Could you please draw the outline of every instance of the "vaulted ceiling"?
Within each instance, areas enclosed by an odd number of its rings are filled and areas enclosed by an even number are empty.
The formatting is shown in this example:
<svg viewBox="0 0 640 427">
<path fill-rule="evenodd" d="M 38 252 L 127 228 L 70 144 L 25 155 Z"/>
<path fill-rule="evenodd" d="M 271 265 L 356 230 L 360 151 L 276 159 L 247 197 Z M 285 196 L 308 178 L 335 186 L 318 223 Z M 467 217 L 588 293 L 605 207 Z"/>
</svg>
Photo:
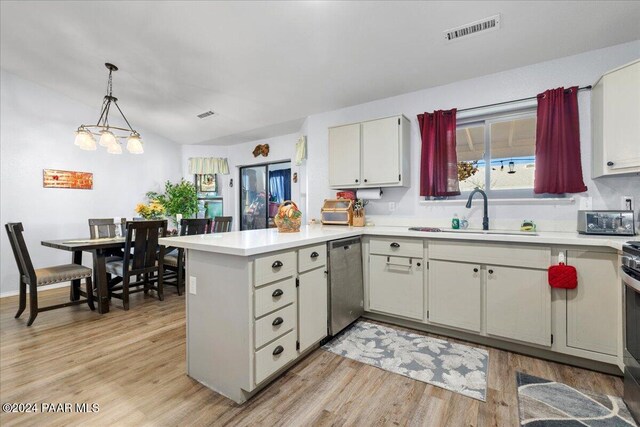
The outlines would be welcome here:
<svg viewBox="0 0 640 427">
<path fill-rule="evenodd" d="M 0 66 L 9 72 L 35 82 L 96 109 L 96 116 L 104 93 L 107 72 L 102 63 L 110 61 L 121 68 L 114 76 L 114 94 L 131 122 L 180 143 L 228 144 L 297 131 L 305 116 L 326 111 L 630 41 L 640 39 L 640 1 L 557 2 L 553 1 L 362 2 L 243 2 L 167 1 L 161 2 L 71 1 L 1 2 Z M 502 29 L 452 42 L 444 42 L 443 30 L 502 13 Z M 202 120 L 195 116 L 210 109 L 217 114 Z M 77 118 L 78 123 L 95 121 L 97 117 Z"/>
</svg>

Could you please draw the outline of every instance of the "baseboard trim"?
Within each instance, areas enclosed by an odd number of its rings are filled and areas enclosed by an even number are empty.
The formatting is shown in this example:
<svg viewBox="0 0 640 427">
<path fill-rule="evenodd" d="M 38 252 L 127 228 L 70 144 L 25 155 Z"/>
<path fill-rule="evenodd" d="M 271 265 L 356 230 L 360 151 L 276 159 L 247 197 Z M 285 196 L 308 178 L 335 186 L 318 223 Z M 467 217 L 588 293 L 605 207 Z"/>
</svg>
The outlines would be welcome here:
<svg viewBox="0 0 640 427">
<path fill-rule="evenodd" d="M 55 284 L 42 286 L 38 287 L 38 292 L 46 290 L 61 288 L 64 287 L 68 287 L 70 286 L 70 282 L 63 282 L 61 283 L 57 283 Z M 19 290 L 12 290 L 14 291 L 9 291 L 1 293 L 0 294 L 0 298 L 3 298 L 15 296 L 19 295 Z M 27 286 L 27 293 L 29 293 L 29 290 Z"/>
<path fill-rule="evenodd" d="M 474 343 L 529 356 L 552 361 L 617 376 L 622 376 L 623 374 L 618 366 L 607 363 L 537 348 L 525 345 L 464 332 L 416 322 L 371 312 L 365 312 L 362 317 L 366 319 L 370 319 L 444 336 L 458 339 Z"/>
</svg>

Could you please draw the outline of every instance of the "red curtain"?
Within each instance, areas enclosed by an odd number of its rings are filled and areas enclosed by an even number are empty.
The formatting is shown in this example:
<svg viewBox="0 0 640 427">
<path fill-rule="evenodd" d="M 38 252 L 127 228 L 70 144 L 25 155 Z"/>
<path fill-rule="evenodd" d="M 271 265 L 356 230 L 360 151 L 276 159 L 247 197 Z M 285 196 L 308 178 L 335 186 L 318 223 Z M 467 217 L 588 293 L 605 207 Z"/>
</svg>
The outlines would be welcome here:
<svg viewBox="0 0 640 427">
<path fill-rule="evenodd" d="M 417 115 L 422 140 L 421 161 L 420 196 L 451 196 L 460 194 L 457 170 L 456 135 L 456 108 L 448 111 L 438 110 L 432 113 L 426 113 Z"/>
<path fill-rule="evenodd" d="M 578 105 L 577 97 L 578 87 L 574 86 L 566 90 L 562 87 L 546 91 L 538 95 L 535 164 L 534 192 L 555 194 L 584 192 L 588 188 L 584 185 L 581 162 Z"/>
</svg>

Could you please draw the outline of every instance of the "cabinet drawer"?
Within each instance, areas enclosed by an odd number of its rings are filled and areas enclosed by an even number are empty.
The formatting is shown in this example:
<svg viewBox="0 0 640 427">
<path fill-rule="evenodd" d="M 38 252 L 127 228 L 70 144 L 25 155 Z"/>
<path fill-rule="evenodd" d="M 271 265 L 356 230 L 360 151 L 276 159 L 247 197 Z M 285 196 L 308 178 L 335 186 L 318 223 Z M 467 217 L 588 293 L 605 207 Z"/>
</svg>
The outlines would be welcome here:
<svg viewBox="0 0 640 427">
<path fill-rule="evenodd" d="M 293 304 L 285 307 L 256 321 L 254 330 L 255 334 L 255 348 L 257 349 L 276 338 L 295 328 L 296 322 L 296 310 Z"/>
<path fill-rule="evenodd" d="M 259 350 L 255 354 L 255 383 L 258 384 L 292 360 L 297 356 L 296 345 L 296 338 L 295 331 L 291 331 L 279 339 Z"/>
<path fill-rule="evenodd" d="M 310 270 L 314 268 L 326 265 L 327 248 L 325 244 L 299 249 L 298 253 L 298 271 L 302 273 L 303 272 Z"/>
<path fill-rule="evenodd" d="M 296 254 L 294 250 L 289 252 L 281 253 L 257 258 L 254 262 L 254 283 L 256 287 L 259 286 L 292 276 L 296 273 Z"/>
<path fill-rule="evenodd" d="M 370 253 L 375 254 L 407 257 L 422 258 L 423 256 L 423 239 L 410 239 L 388 238 L 376 238 L 378 237 L 370 239 Z"/>
<path fill-rule="evenodd" d="M 254 297 L 254 301 L 255 307 L 254 312 L 255 318 L 257 318 L 283 307 L 294 302 L 296 294 L 295 278 L 290 278 L 255 290 Z"/>
<path fill-rule="evenodd" d="M 547 269 L 551 262 L 551 252 L 549 247 L 532 244 L 511 243 L 507 244 L 481 242 L 461 241 L 451 242 L 439 241 L 429 241 L 429 258 L 450 261 L 457 261 L 481 264 L 499 265 L 524 267 L 536 269 Z"/>
</svg>

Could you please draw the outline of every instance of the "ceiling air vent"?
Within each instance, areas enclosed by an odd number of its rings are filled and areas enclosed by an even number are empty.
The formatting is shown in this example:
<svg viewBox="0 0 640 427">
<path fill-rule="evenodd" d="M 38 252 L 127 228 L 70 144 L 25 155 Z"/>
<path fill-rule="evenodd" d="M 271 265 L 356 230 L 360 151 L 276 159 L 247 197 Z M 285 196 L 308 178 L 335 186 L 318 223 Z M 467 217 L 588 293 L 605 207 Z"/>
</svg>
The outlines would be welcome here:
<svg viewBox="0 0 640 427">
<path fill-rule="evenodd" d="M 501 14 L 497 14 L 496 15 L 477 21 L 445 31 L 444 36 L 446 41 L 452 41 L 464 37 L 480 33 L 500 29 Z"/>
<path fill-rule="evenodd" d="M 198 118 L 203 119 L 207 117 L 211 116 L 215 114 L 213 111 L 209 110 L 210 111 L 207 111 L 197 115 Z"/>
</svg>

